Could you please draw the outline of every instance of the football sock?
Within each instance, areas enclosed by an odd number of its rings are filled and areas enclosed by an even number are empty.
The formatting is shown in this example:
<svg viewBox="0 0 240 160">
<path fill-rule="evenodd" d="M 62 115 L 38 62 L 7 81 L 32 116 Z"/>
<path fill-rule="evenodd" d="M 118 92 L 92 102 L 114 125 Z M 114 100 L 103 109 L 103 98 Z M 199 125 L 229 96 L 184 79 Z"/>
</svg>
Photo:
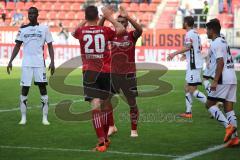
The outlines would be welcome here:
<svg viewBox="0 0 240 160">
<path fill-rule="evenodd" d="M 101 115 L 103 128 L 105 135 L 105 139 L 107 139 L 108 132 L 109 128 L 108 117 L 109 112 L 106 108 L 106 110 L 102 110 Z"/>
<path fill-rule="evenodd" d="M 107 118 L 109 127 L 110 126 L 114 126 L 114 120 L 113 113 L 113 109 L 112 104 L 110 104 L 107 109 L 108 111 Z"/>
<path fill-rule="evenodd" d="M 27 103 L 27 96 L 25 96 L 21 95 L 20 98 L 20 109 L 22 117 L 22 119 L 25 119 L 26 121 L 26 117 Z"/>
<path fill-rule="evenodd" d="M 137 130 L 138 117 L 139 117 L 138 107 L 136 106 L 132 106 L 134 107 L 130 107 L 130 113 L 131 127 L 132 130 Z"/>
<path fill-rule="evenodd" d="M 223 126 L 224 124 L 225 129 L 229 124 L 229 121 L 227 119 L 223 114 L 221 110 L 216 106 L 215 105 L 211 107 L 208 109 L 208 110 L 215 119 L 219 121 Z"/>
<path fill-rule="evenodd" d="M 205 95 L 201 92 L 197 90 L 195 90 L 193 94 L 194 97 L 201 102 L 205 104 L 207 101 L 207 99 Z"/>
<path fill-rule="evenodd" d="M 205 89 L 208 94 L 210 91 L 210 84 L 209 80 L 204 80 L 203 83 Z"/>
<path fill-rule="evenodd" d="M 48 96 L 46 95 L 42 95 L 41 97 L 42 109 L 43 115 L 43 119 L 47 120 L 48 112 Z"/>
<path fill-rule="evenodd" d="M 235 114 L 234 110 L 231 111 L 226 113 L 227 118 L 230 124 L 232 124 L 236 129 L 237 127 L 237 118 Z M 237 129 L 232 136 L 232 138 L 234 138 L 238 136 Z"/>
<path fill-rule="evenodd" d="M 101 118 L 102 116 L 101 110 L 97 109 L 93 109 L 92 112 L 92 120 L 94 128 L 96 132 L 96 134 L 99 139 L 103 139 L 104 140 L 106 136 L 103 128 L 103 118 Z"/>
<path fill-rule="evenodd" d="M 186 113 L 191 113 L 192 111 L 192 96 L 189 92 L 185 94 L 186 110 Z"/>
</svg>

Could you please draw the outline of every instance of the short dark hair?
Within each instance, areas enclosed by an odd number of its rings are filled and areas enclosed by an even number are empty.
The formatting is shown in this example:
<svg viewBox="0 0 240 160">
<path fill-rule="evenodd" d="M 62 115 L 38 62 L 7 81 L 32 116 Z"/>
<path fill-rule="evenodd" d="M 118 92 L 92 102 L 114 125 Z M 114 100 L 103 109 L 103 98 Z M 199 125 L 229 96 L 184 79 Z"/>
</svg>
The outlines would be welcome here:
<svg viewBox="0 0 240 160">
<path fill-rule="evenodd" d="M 208 29 L 212 29 L 218 34 L 220 34 L 221 28 L 220 22 L 216 17 L 215 19 L 211 19 L 206 25 L 206 26 Z"/>
<path fill-rule="evenodd" d="M 185 17 L 184 18 L 184 23 L 187 23 L 188 26 L 193 27 L 194 25 L 194 18 L 191 16 L 187 16 Z"/>
<path fill-rule="evenodd" d="M 35 10 L 38 15 L 38 9 L 35 7 L 30 7 L 28 10 L 28 11 L 32 9 L 33 10 Z"/>
<path fill-rule="evenodd" d="M 91 21 L 96 20 L 98 17 L 98 10 L 96 6 L 88 6 L 87 8 L 86 6 L 85 13 L 85 19 Z"/>
</svg>

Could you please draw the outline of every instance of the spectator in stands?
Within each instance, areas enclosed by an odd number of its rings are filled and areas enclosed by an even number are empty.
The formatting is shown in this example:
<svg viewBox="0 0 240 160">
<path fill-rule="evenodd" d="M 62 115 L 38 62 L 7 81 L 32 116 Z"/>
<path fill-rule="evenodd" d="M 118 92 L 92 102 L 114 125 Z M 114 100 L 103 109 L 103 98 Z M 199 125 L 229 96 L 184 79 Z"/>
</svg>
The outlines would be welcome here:
<svg viewBox="0 0 240 160">
<path fill-rule="evenodd" d="M 0 22 L 0 26 L 7 26 L 6 19 L 6 14 L 2 14 L 1 17 Z"/>
<path fill-rule="evenodd" d="M 58 41 L 59 39 L 59 44 L 68 44 L 68 42 L 69 34 L 68 29 L 63 26 L 62 22 L 59 22 L 58 27 L 59 25 L 60 31 L 58 34 L 58 39 L 59 37 Z"/>
<path fill-rule="evenodd" d="M 9 25 L 14 26 L 22 26 L 24 23 L 25 18 L 23 14 L 23 12 L 22 14 L 20 9 L 15 10 L 15 14 L 14 12 L 11 22 L 11 24 Z"/>
<path fill-rule="evenodd" d="M 6 18 L 6 11 L 5 7 L 1 2 L 0 4 L 0 15 L 2 18 L 3 14 Z"/>
<path fill-rule="evenodd" d="M 180 6 L 179 9 L 179 11 L 181 11 L 183 18 L 187 16 L 193 16 L 194 15 L 194 11 L 187 2 L 185 5 L 185 8 L 184 6 Z"/>
<path fill-rule="evenodd" d="M 218 3 L 219 7 L 219 12 L 220 14 L 223 13 L 224 3 L 224 1 L 222 0 L 217 1 L 220 3 Z"/>
<path fill-rule="evenodd" d="M 227 0 L 228 8 L 228 13 L 231 14 L 232 14 L 232 0 Z"/>
<path fill-rule="evenodd" d="M 204 7 L 202 11 L 202 14 L 200 18 L 200 23 L 201 21 L 200 26 L 202 28 L 204 28 L 206 23 L 208 12 L 209 14 L 209 6 L 207 1 L 204 1 Z"/>
</svg>

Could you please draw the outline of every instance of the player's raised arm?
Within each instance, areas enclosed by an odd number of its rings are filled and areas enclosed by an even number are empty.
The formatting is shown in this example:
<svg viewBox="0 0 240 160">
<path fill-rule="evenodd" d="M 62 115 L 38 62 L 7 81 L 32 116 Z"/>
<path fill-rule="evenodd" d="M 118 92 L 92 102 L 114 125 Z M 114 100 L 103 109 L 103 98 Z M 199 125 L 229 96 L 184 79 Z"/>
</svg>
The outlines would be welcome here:
<svg viewBox="0 0 240 160">
<path fill-rule="evenodd" d="M 175 56 L 179 54 L 183 54 L 191 49 L 192 44 L 188 45 L 190 46 L 185 46 L 180 50 L 173 53 L 169 54 L 167 58 L 168 60 L 172 60 Z"/>
<path fill-rule="evenodd" d="M 21 47 L 22 43 L 22 41 L 18 40 L 16 40 L 16 44 L 14 48 L 9 62 L 7 68 L 7 73 L 10 74 L 10 72 L 12 69 L 12 61 L 14 60 L 18 53 Z M 18 34 L 22 33 L 20 32 L 20 30 Z M 19 34 L 17 38 L 20 36 Z"/>
<path fill-rule="evenodd" d="M 104 26 L 104 23 L 106 19 L 107 18 L 103 17 L 99 20 L 98 25 L 100 26 Z"/>
<path fill-rule="evenodd" d="M 103 15 L 106 19 L 112 23 L 116 31 L 116 35 L 121 35 L 125 33 L 126 31 L 123 25 L 115 20 L 112 16 L 112 12 L 110 8 L 108 7 L 103 7 L 102 10 Z"/>
<path fill-rule="evenodd" d="M 139 38 L 142 34 L 143 30 L 141 25 L 139 24 L 132 18 L 128 15 L 127 11 L 124 7 L 120 6 L 120 14 L 121 16 L 126 18 L 132 25 L 135 29 L 134 33 L 133 34 L 133 35 L 135 39 Z"/>
</svg>

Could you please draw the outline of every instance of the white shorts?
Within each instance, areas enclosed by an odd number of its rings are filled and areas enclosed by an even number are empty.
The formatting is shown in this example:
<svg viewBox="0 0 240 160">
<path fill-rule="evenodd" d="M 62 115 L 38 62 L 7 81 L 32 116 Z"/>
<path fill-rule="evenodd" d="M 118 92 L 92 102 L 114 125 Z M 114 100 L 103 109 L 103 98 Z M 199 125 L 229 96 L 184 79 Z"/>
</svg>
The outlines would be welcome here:
<svg viewBox="0 0 240 160">
<path fill-rule="evenodd" d="M 192 86 L 200 85 L 202 84 L 201 73 L 202 69 L 196 69 L 190 70 L 192 69 L 187 69 L 186 73 L 186 77 L 185 79 L 189 86 L 190 85 L 194 85 Z"/>
<path fill-rule="evenodd" d="M 217 85 L 216 91 L 210 91 L 208 94 L 208 99 L 214 101 L 220 101 L 222 102 L 227 101 L 232 102 L 236 102 L 237 85 L 235 84 L 220 84 L 222 85 Z"/>
<path fill-rule="evenodd" d="M 23 66 L 22 69 L 22 73 L 20 85 L 23 86 L 31 86 L 32 80 L 34 76 L 34 83 L 35 85 L 42 84 L 47 84 L 46 69 L 45 67 L 27 67 Z"/>
<path fill-rule="evenodd" d="M 213 75 L 215 75 L 215 69 L 212 69 L 206 68 L 203 73 L 203 78 L 212 79 L 214 79 Z"/>
</svg>

